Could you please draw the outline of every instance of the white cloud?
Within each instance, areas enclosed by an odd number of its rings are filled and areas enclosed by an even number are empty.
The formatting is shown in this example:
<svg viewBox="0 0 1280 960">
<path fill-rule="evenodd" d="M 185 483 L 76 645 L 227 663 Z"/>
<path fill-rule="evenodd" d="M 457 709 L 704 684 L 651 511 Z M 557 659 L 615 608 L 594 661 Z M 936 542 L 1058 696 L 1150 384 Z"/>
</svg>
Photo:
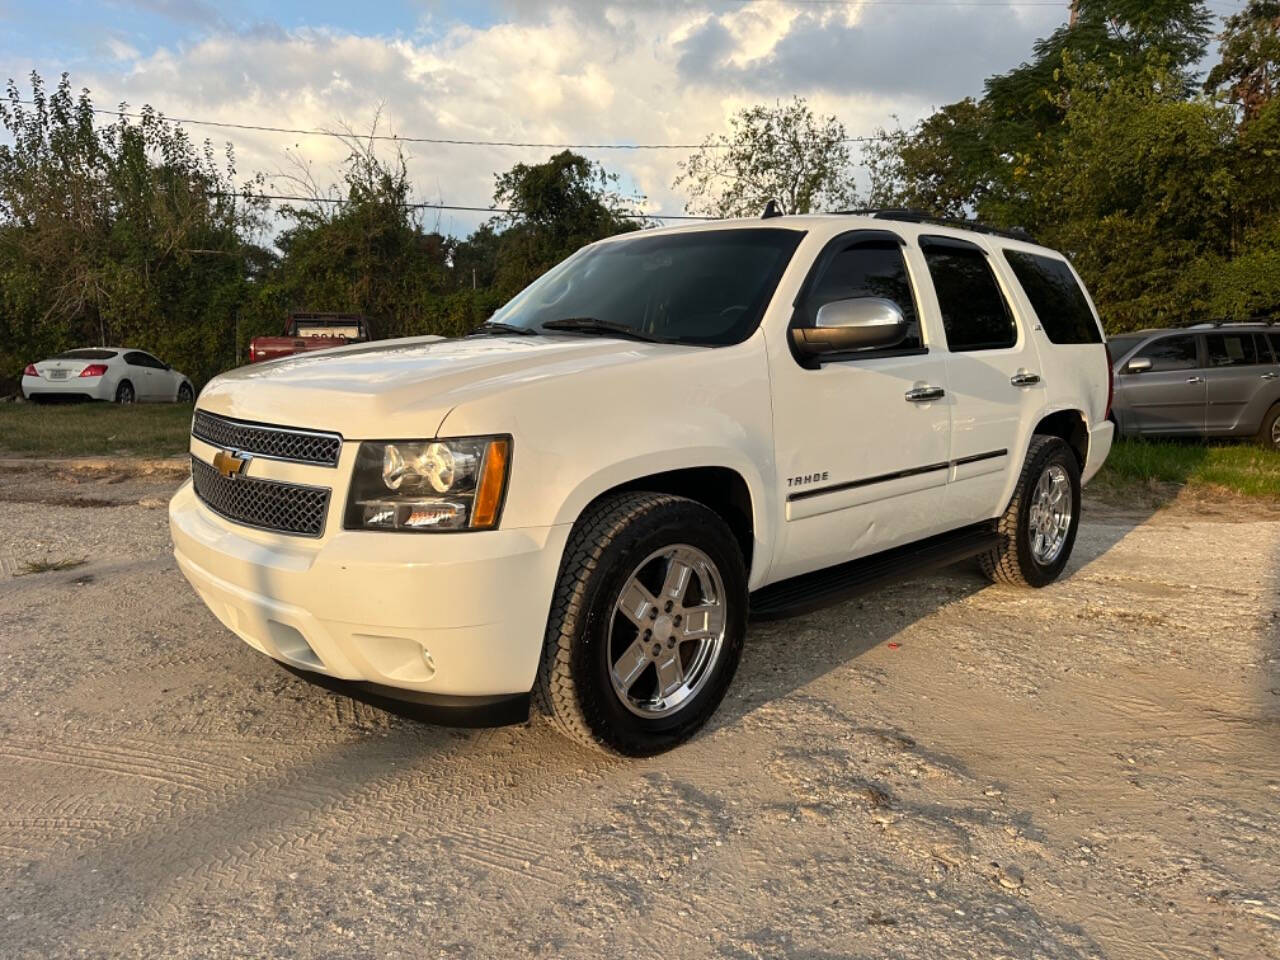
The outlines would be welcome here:
<svg viewBox="0 0 1280 960">
<path fill-rule="evenodd" d="M 934 105 L 980 91 L 981 77 L 1010 67 L 1029 53 L 1033 37 L 1053 27 L 1053 17 L 1022 21 L 1005 10 L 998 19 L 959 10 L 887 14 L 902 7 L 819 10 L 770 1 L 724 9 L 687 4 L 563 5 L 549 10 L 522 4 L 506 7 L 507 21 L 488 26 L 454 25 L 410 36 L 365 36 L 329 29 L 284 29 L 268 25 L 244 31 L 213 29 L 201 38 L 140 56 L 122 43 L 114 52 L 127 59 L 127 69 L 71 78 L 91 88 L 98 104 L 149 103 L 171 116 L 304 128 L 366 127 L 376 112 L 400 135 L 551 142 L 694 142 L 725 128 L 728 115 L 745 104 L 798 94 L 809 97 L 816 109 L 837 114 L 853 134 L 865 133 L 897 114 L 910 121 Z M 419 199 L 485 205 L 492 195 L 493 175 L 517 162 L 545 160 L 548 150 L 422 145 L 409 147 Z M 330 138 L 191 128 L 196 136 L 235 143 L 240 171 L 281 169 L 287 148 L 305 156 L 326 180 L 345 154 L 340 143 Z M 648 194 L 654 208 L 679 213 L 684 199 L 670 191 L 681 151 L 585 151 Z M 483 218 L 445 214 L 442 228 L 465 232 Z M 36 64 L 42 72 L 56 76 L 58 64 Z"/>
</svg>

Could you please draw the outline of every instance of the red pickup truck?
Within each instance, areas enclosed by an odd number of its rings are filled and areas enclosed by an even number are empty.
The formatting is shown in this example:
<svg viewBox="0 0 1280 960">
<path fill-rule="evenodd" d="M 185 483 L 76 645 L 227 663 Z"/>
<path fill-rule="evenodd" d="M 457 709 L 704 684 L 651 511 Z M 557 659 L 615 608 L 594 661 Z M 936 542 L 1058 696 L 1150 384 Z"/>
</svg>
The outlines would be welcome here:
<svg viewBox="0 0 1280 960">
<path fill-rule="evenodd" d="M 251 363 L 298 353 L 325 349 L 372 339 L 367 319 L 360 315 L 333 313 L 297 313 L 289 315 L 284 336 L 259 336 L 250 341 L 248 358 Z"/>
</svg>

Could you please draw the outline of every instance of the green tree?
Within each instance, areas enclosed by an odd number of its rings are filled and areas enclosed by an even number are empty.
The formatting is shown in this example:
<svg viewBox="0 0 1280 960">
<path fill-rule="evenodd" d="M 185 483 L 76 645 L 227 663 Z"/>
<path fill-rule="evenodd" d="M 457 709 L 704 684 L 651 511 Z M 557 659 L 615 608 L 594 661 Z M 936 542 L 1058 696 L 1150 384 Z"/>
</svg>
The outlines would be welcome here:
<svg viewBox="0 0 1280 960">
<path fill-rule="evenodd" d="M 1206 318 L 1210 310 L 1207 292 L 1188 281 L 1188 272 L 1198 260 L 1230 252 L 1232 197 L 1236 185 L 1231 168 L 1234 127 L 1232 112 L 1202 101 L 1185 101 L 1175 78 L 1152 67 L 1147 75 L 1116 80 L 1093 65 L 1067 67 L 1070 97 L 1063 105 L 1062 134 L 1040 154 L 1029 201 L 1041 211 L 1039 239 L 1070 255 L 1085 278 L 1112 332 L 1161 325 L 1181 325 Z"/>
<path fill-rule="evenodd" d="M 348 154 L 342 166 L 340 184 L 321 189 L 303 166 L 287 179 L 310 195 L 310 202 L 282 207 L 280 213 L 285 225 L 276 241 L 281 258 L 260 284 L 252 322 L 246 325 L 242 337 L 278 332 L 290 311 L 332 311 L 364 314 L 372 320 L 376 336 L 385 337 L 441 332 L 432 328 L 433 299 L 455 287 L 448 264 L 455 241 L 423 227 L 420 207 L 415 203 L 405 157 L 399 149 L 388 159 L 377 154 L 376 119 L 369 137 L 345 136 Z"/>
<path fill-rule="evenodd" d="M 482 232 L 466 250 L 469 255 L 488 249 L 497 257 L 490 274 L 497 292 L 507 298 L 584 245 L 615 234 L 640 228 L 646 222 L 639 208 L 645 198 L 620 192 L 618 177 L 581 156 L 566 150 L 537 165 L 520 163 L 495 178 L 494 206 L 507 210 L 489 223 L 487 235 Z"/>
<path fill-rule="evenodd" d="M 1191 92 L 1193 75 L 1209 41 L 1212 19 L 1202 0 L 1078 0 L 1075 20 L 1035 43 L 1032 58 L 1010 71 L 988 78 L 981 100 L 948 105 L 909 131 L 894 133 L 868 153 L 873 176 L 873 199 L 899 198 L 913 206 L 946 213 L 971 212 L 994 224 L 1041 229 L 1044 210 L 1032 202 L 1035 180 L 1043 169 L 1043 154 L 1061 134 L 1075 73 L 1062 70 L 1065 63 L 1093 66 L 1091 77 L 1114 81 L 1159 75 L 1178 97 Z"/>
<path fill-rule="evenodd" d="M 730 118 L 730 133 L 709 136 L 696 153 L 678 164 L 680 171 L 672 187 L 688 192 L 687 212 L 720 217 L 757 216 L 770 200 L 776 200 L 786 214 L 832 211 L 856 206 L 848 135 L 843 124 L 833 116 L 816 116 L 804 99 L 797 97 L 790 102 L 744 108 Z"/>
<path fill-rule="evenodd" d="M 1245 122 L 1254 119 L 1268 103 L 1274 100 L 1280 80 L 1280 0 L 1250 0 L 1245 9 L 1227 19 L 1224 31 L 1219 35 L 1221 61 L 1210 70 L 1204 91 L 1218 95 L 1241 108 Z"/>
<path fill-rule="evenodd" d="M 233 362 L 235 318 L 248 293 L 248 264 L 253 246 L 246 240 L 261 223 L 262 203 L 255 198 L 256 178 L 236 189 L 234 159 L 229 146 L 221 162 L 208 142 L 197 147 L 180 128 L 146 107 L 136 123 L 122 114 L 112 123 L 98 128 L 88 91 L 74 95 L 66 74 L 51 93 L 33 72 L 29 106 L 12 80 L 0 105 L 0 119 L 12 142 L 0 146 L 0 371 L 7 372 L 50 352 L 85 343 L 125 343 L 155 351 L 199 382 Z"/>
</svg>

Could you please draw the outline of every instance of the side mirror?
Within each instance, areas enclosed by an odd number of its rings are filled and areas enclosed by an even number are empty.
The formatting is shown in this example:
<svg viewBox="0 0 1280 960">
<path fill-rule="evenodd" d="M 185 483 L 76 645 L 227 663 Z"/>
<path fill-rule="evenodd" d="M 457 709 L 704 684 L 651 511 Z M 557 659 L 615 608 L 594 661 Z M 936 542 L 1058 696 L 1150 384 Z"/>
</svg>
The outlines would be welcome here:
<svg viewBox="0 0 1280 960">
<path fill-rule="evenodd" d="M 1152 359 L 1145 357 L 1139 357 L 1129 360 L 1125 367 L 1125 372 L 1130 373 L 1139 373 L 1151 370 L 1153 365 Z"/>
<path fill-rule="evenodd" d="M 791 332 L 793 344 L 800 355 L 810 358 L 818 358 L 826 354 L 873 348 L 888 348 L 901 344 L 908 334 L 908 324 L 901 310 L 895 302 L 883 298 L 868 297 L 832 301 L 819 308 L 814 326 L 793 328 Z"/>
</svg>

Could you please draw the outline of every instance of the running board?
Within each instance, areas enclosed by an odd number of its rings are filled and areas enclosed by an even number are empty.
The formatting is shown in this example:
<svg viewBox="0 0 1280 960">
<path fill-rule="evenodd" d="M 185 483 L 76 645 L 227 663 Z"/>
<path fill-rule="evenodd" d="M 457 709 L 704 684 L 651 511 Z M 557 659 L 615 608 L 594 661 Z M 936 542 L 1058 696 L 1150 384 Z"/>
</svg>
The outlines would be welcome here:
<svg viewBox="0 0 1280 960">
<path fill-rule="evenodd" d="M 894 582 L 912 578 L 971 558 L 997 547 L 1000 538 L 990 522 L 967 527 L 839 565 L 774 583 L 751 594 L 750 617 L 756 620 L 770 620 L 812 611 Z"/>
</svg>

